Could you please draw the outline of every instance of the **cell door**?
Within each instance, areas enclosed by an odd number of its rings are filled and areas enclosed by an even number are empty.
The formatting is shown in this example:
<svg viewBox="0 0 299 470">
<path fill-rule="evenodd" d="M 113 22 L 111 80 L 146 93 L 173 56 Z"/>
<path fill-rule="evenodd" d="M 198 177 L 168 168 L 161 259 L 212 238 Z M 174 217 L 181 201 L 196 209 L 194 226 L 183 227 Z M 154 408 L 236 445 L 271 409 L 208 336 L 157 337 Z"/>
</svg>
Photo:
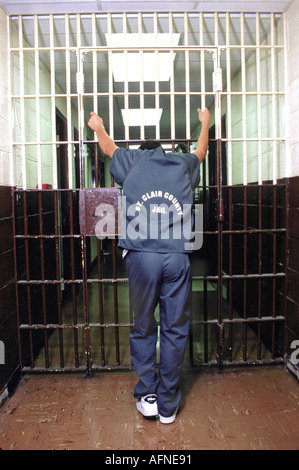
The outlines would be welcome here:
<svg viewBox="0 0 299 470">
<path fill-rule="evenodd" d="M 172 13 L 137 13 L 133 12 L 66 15 L 31 15 L 12 17 L 10 24 L 11 106 L 14 125 L 12 136 L 12 160 L 14 171 L 14 238 L 20 358 L 25 371 L 99 370 L 130 367 L 129 333 L 134 321 L 129 302 L 127 274 L 115 236 L 98 238 L 93 231 L 99 195 L 116 200 L 119 191 L 109 173 L 109 161 L 100 151 L 94 135 L 87 126 L 90 111 L 94 110 L 103 117 L 107 132 L 118 145 L 133 148 L 146 138 L 158 139 L 166 150 L 184 153 L 192 152 L 200 131 L 196 109 L 208 107 L 212 115 L 208 155 L 201 169 L 201 180 L 195 191 L 195 207 L 202 215 L 202 247 L 191 254 L 192 276 L 192 318 L 186 364 L 212 365 L 270 363 L 282 360 L 284 352 L 286 241 L 285 133 L 282 117 L 285 97 L 283 16 L 274 13 L 266 14 L 182 12 Z M 65 122 L 64 141 L 57 137 L 57 115 Z M 64 155 L 64 184 L 59 183 L 59 160 Z M 87 231 L 81 230 L 88 217 Z M 79 220 L 84 208 L 85 221 Z M 83 190 L 86 198 L 78 197 Z"/>
<path fill-rule="evenodd" d="M 136 44 L 136 35 L 127 35 L 128 46 L 124 48 L 125 40 L 116 39 L 124 45 L 120 48 L 115 46 L 81 50 L 79 71 L 77 76 L 81 117 L 80 122 L 87 123 L 90 111 L 95 111 L 103 118 L 106 130 L 118 145 L 131 148 L 138 147 L 141 141 L 147 138 L 158 139 L 166 151 L 192 152 L 197 140 L 192 134 L 200 131 L 197 108 L 210 105 L 215 134 L 212 140 L 215 144 L 219 138 L 221 75 L 219 64 L 219 52 L 217 48 L 195 48 L 169 44 L 158 45 L 159 39 L 146 34 L 142 42 L 148 42 L 148 47 Z M 134 319 L 129 307 L 128 286 L 124 263 L 117 248 L 117 237 L 104 237 L 100 240 L 91 240 L 97 253 L 97 267 L 94 271 L 94 278 L 86 278 L 87 291 L 97 292 L 101 301 L 98 309 L 88 306 L 91 344 L 101 343 L 101 355 L 96 362 L 103 364 L 106 362 L 106 352 L 111 346 L 111 340 L 107 339 L 109 330 L 114 331 L 112 340 L 115 344 L 116 365 L 120 366 L 122 352 L 120 344 L 128 344 L 128 334 Z M 90 180 L 90 169 L 98 167 L 102 159 L 106 164 L 107 175 L 110 163 L 100 152 L 95 135 L 90 134 L 88 142 L 84 137 L 87 131 L 85 123 L 81 129 L 82 143 L 80 147 L 83 172 L 81 186 L 89 201 L 93 193 L 95 199 L 101 196 L 105 199 L 109 193 L 113 194 L 114 181 L 109 177 L 106 183 L 107 190 L 100 189 L 100 181 Z M 197 188 L 195 209 L 202 215 L 201 189 Z M 110 291 L 110 305 L 108 309 L 103 298 L 103 288 Z M 90 217 L 91 225 L 84 228 L 84 236 L 95 232 L 92 223 L 97 221 Z M 221 180 L 214 186 L 220 190 Z M 190 353 L 192 357 L 192 340 L 190 339 Z M 207 169 L 203 168 L 202 182 Z M 83 208 L 88 211 L 89 202 Z M 200 231 L 203 223 L 203 218 L 200 222 Z M 158 309 L 156 313 L 158 321 L 159 314 Z M 217 316 L 217 308 L 213 314 Z M 100 199 L 95 203 L 100 205 Z M 219 163 L 216 158 L 217 169 Z M 96 322 L 91 318 L 98 318 Z"/>
</svg>

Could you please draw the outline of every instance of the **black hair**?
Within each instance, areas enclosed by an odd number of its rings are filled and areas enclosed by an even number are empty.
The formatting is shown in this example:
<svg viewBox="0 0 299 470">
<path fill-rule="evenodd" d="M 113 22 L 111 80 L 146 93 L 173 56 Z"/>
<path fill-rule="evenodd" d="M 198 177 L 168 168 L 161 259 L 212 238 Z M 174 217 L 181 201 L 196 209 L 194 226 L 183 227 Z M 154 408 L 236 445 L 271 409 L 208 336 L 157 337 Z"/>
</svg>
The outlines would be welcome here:
<svg viewBox="0 0 299 470">
<path fill-rule="evenodd" d="M 140 146 L 139 149 L 144 150 L 150 150 L 158 148 L 160 146 L 161 146 L 160 142 L 156 140 L 148 139 L 144 141 L 143 141 Z"/>
</svg>

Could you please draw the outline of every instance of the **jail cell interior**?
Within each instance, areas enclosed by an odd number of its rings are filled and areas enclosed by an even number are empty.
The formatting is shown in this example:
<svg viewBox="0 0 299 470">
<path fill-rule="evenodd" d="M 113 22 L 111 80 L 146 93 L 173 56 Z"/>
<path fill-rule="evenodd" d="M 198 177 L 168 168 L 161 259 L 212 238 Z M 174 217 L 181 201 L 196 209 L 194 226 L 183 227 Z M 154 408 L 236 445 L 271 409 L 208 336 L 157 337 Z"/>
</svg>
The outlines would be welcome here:
<svg viewBox="0 0 299 470">
<path fill-rule="evenodd" d="M 109 159 L 101 154 L 95 137 L 86 124 L 93 109 L 103 118 L 106 130 L 119 146 L 134 148 L 145 138 L 159 139 L 165 150 L 189 153 L 194 149 L 200 130 L 196 109 L 208 107 L 212 115 L 208 155 L 201 167 L 201 180 L 195 191 L 195 202 L 203 206 L 203 247 L 191 254 L 192 276 L 192 320 L 186 362 L 194 365 L 268 363 L 282 361 L 284 350 L 286 239 L 285 133 L 282 118 L 285 99 L 284 52 L 284 26 L 282 14 L 212 13 L 99 13 L 101 14 L 11 16 L 10 21 L 11 117 L 13 122 L 12 153 L 15 187 L 13 197 L 15 260 L 20 358 L 25 371 L 130 368 L 129 333 L 134 320 L 129 302 L 127 272 L 117 245 L 117 237 L 100 239 L 82 230 L 82 210 L 80 200 L 84 191 L 117 188 L 109 173 Z"/>
</svg>

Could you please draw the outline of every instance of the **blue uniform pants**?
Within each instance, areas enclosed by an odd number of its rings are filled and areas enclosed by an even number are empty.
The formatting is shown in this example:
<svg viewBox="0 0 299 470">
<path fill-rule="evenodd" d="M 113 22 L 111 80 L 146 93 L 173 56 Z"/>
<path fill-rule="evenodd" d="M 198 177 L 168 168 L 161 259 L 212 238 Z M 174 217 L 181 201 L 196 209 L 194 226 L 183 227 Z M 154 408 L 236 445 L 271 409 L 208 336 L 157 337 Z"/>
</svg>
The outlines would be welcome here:
<svg viewBox="0 0 299 470">
<path fill-rule="evenodd" d="M 185 349 L 188 338 L 190 318 L 190 268 L 189 255 L 182 253 L 158 253 L 131 251 L 127 254 L 126 259 L 129 281 L 130 300 L 134 316 L 134 326 L 131 331 L 130 338 L 131 358 L 139 379 L 134 391 L 135 398 L 154 393 L 157 395 L 159 413 L 163 416 L 171 416 L 179 403 L 181 396 L 179 384 Z M 159 374 L 156 373 L 156 358 L 157 324 L 154 316 L 155 308 L 159 304 L 160 313 L 160 351 Z"/>
</svg>

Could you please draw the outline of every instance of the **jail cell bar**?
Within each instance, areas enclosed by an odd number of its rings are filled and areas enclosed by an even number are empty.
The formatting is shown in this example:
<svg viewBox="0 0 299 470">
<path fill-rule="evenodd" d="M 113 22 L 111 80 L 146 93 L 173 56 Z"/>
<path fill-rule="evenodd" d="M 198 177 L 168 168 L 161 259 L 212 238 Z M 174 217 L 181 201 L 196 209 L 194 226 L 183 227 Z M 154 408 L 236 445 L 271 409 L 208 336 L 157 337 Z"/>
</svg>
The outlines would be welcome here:
<svg viewBox="0 0 299 470">
<path fill-rule="evenodd" d="M 115 239 L 111 241 L 111 252 L 106 253 L 101 246 L 101 241 L 97 239 L 97 266 L 93 276 L 88 276 L 87 247 L 87 238 L 76 232 L 74 219 L 79 215 L 74 210 L 79 190 L 16 190 L 15 195 L 15 243 L 18 302 L 18 311 L 21 355 L 25 370 L 83 370 L 118 368 L 130 368 L 128 345 L 128 333 L 133 324 L 133 315 L 128 302 L 128 280 L 125 273 L 118 273 L 123 267 L 119 261 Z M 277 239 L 285 234 L 279 215 L 286 188 L 282 185 L 258 185 L 235 187 L 223 186 L 223 193 L 229 197 L 228 211 L 224 220 L 215 220 L 213 226 L 205 227 L 206 245 L 217 246 L 217 271 L 211 271 L 206 275 L 195 273 L 192 278 L 192 283 L 199 281 L 203 283 L 202 298 L 197 304 L 196 291 L 192 292 L 193 302 L 190 342 L 190 359 L 193 364 L 212 364 L 217 350 L 217 363 L 220 368 L 225 364 L 280 361 L 276 354 L 279 348 L 276 325 L 284 324 L 284 316 L 279 313 L 281 306 L 276 293 L 278 284 L 285 280 L 285 273 L 277 269 L 282 260 L 277 251 L 282 242 Z M 67 233 L 60 234 L 58 229 L 59 199 L 63 193 L 67 195 L 70 211 L 69 227 Z M 247 191 L 254 191 L 257 196 L 258 226 L 254 228 L 248 225 Z M 272 228 L 263 228 L 263 191 L 270 192 L 273 197 Z M 258 270 L 253 274 L 248 257 L 248 238 L 258 236 Z M 62 246 L 65 242 L 70 244 L 70 278 L 61 277 Z M 265 270 L 263 265 L 264 235 L 272 239 L 272 272 Z M 244 227 L 238 226 L 233 211 L 236 191 L 243 194 L 243 207 Z M 243 273 L 236 266 L 232 239 L 243 237 L 243 247 L 238 247 L 238 254 L 243 250 Z M 262 346 L 263 338 L 261 326 L 268 324 L 272 327 L 271 343 L 267 345 L 271 353 L 266 358 Z M 204 205 L 204 210 L 208 212 L 208 193 L 219 188 L 202 183 L 201 201 Z M 266 287 L 272 296 L 271 311 L 264 311 L 263 291 Z M 236 329 L 242 327 L 242 354 L 236 357 Z M 208 297 L 210 285 L 216 285 L 217 305 Z M 253 292 L 247 287 L 250 282 L 257 284 L 257 299 L 249 299 Z M 63 305 L 63 286 L 71 289 L 67 304 Z M 203 345 L 203 352 L 200 362 L 195 350 L 201 340 Z M 236 310 L 236 291 L 243 298 L 240 310 Z M 35 360 L 38 337 L 44 351 Z M 257 326 L 254 342 L 248 337 L 253 325 Z M 37 203 L 38 209 L 36 214 L 32 214 L 33 198 Z M 75 263 L 78 256 L 82 267 L 77 271 Z M 255 303 L 256 313 L 254 317 L 249 303 Z M 75 252 L 76 241 L 80 244 L 81 251 Z M 218 344 L 213 335 L 212 330 L 218 333 Z M 56 341 L 49 334 L 56 331 Z M 226 287 L 228 294 L 224 297 L 223 292 Z M 56 255 L 51 264 L 49 257 Z M 109 263 L 105 262 L 104 257 L 109 257 Z M 209 241 L 217 238 L 216 244 Z M 127 347 L 122 343 L 127 340 Z M 31 304 L 37 303 L 39 308 Z M 243 310 L 243 317 L 239 312 Z M 252 348 L 256 349 L 253 355 Z"/>
<path fill-rule="evenodd" d="M 241 363 L 248 362 L 248 337 L 249 325 L 257 325 L 257 361 L 263 361 L 261 325 L 272 324 L 271 353 L 270 362 L 276 360 L 276 325 L 284 324 L 284 315 L 279 315 L 275 294 L 277 282 L 285 279 L 285 264 L 278 270 L 278 240 L 285 232 L 285 227 L 277 222 L 277 214 L 285 187 L 278 179 L 278 145 L 284 145 L 284 136 L 279 133 L 276 123 L 278 102 L 284 97 L 283 87 L 277 84 L 277 53 L 284 52 L 284 45 L 276 43 L 275 14 L 270 14 L 270 34 L 266 44 L 261 41 L 261 14 L 255 14 L 256 32 L 255 44 L 247 44 L 245 38 L 246 14 L 240 13 L 240 44 L 232 44 L 231 14 L 214 14 L 214 42 L 205 44 L 205 14 L 195 15 L 199 31 L 196 45 L 190 42 L 193 33 L 190 23 L 191 14 L 182 13 L 184 44 L 177 46 L 170 44 L 170 55 L 183 54 L 185 90 L 176 91 L 173 59 L 168 91 L 161 91 L 158 77 L 160 55 L 166 51 L 158 46 L 120 49 L 98 43 L 97 26 L 98 14 L 87 15 L 91 22 L 91 44 L 82 44 L 83 21 L 86 15 L 64 15 L 65 46 L 61 47 L 55 37 L 55 14 L 43 18 L 49 25 L 49 45 L 41 45 L 39 29 L 40 16 L 33 15 L 34 33 L 33 44 L 25 44 L 24 18 L 17 17 L 18 36 L 15 48 L 15 39 L 11 36 L 11 58 L 17 58 L 19 66 L 19 88 L 11 90 L 12 105 L 20 109 L 19 135 L 13 136 L 12 155 L 20 155 L 22 172 L 20 181 L 17 175 L 13 185 L 21 187 L 14 192 L 16 265 L 18 298 L 18 310 L 22 363 L 30 370 L 56 370 L 122 367 L 120 335 L 124 329 L 127 333 L 133 324 L 132 311 L 121 323 L 119 312 L 119 287 L 127 284 L 126 277 L 118 277 L 118 259 L 115 239 L 111 241 L 112 277 L 103 276 L 105 254 L 101 242 L 97 239 L 97 278 L 88 278 L 88 240 L 74 229 L 78 191 L 86 186 L 86 145 L 94 145 L 95 187 L 99 187 L 98 174 L 99 150 L 96 142 L 85 141 L 86 127 L 84 120 L 85 104 L 90 100 L 95 111 L 99 112 L 99 101 L 106 99 L 108 103 L 107 114 L 110 136 L 120 145 L 130 146 L 145 137 L 145 124 L 141 121 L 139 139 L 130 139 L 129 123 L 124 121 L 124 134 L 122 140 L 114 126 L 114 103 L 116 98 L 123 98 L 125 113 L 129 111 L 129 99 L 133 96 L 139 98 L 141 111 L 145 109 L 145 97 L 154 97 L 156 113 L 164 96 L 170 99 L 170 136 L 163 141 L 174 151 L 178 143 L 185 143 L 188 153 L 197 139 L 192 139 L 190 99 L 198 97 L 202 108 L 211 103 L 216 126 L 217 181 L 212 185 L 209 179 L 209 162 L 204 162 L 199 196 L 207 211 L 209 197 L 215 189 L 217 205 L 216 224 L 204 230 L 207 239 L 217 237 L 217 273 L 193 276 L 193 281 L 203 281 L 203 320 L 199 320 L 198 307 L 193 315 L 190 346 L 192 362 L 196 363 L 193 352 L 198 326 L 203 330 L 204 351 L 200 363 L 211 364 L 211 329 L 218 330 L 217 355 L 218 365 L 235 362 L 233 348 L 233 329 L 240 324 L 243 330 Z M 128 77 L 128 56 L 138 51 L 142 63 L 149 52 L 155 52 L 157 71 L 153 92 L 145 91 L 144 76 L 140 76 L 138 92 L 131 92 Z M 35 138 L 26 134 L 26 108 L 28 100 L 35 100 L 35 114 L 40 116 L 41 104 L 44 99 L 50 99 L 50 120 L 51 138 L 43 141 L 40 119 L 36 119 Z M 123 91 L 115 91 L 112 73 L 112 56 L 121 51 L 125 58 L 126 72 Z M 224 65 L 226 88 L 213 90 L 206 80 L 209 61 L 213 59 L 217 70 Z M 57 142 L 56 131 L 56 107 L 60 98 L 66 102 L 67 126 L 66 140 Z M 42 190 L 43 178 L 42 155 L 46 146 L 51 148 L 53 190 Z M 67 145 L 68 183 L 65 189 L 59 187 L 59 171 L 57 165 L 57 148 Z M 184 137 L 176 135 L 176 96 L 185 98 L 186 125 Z M 254 142 L 258 148 L 258 175 L 256 184 L 251 182 L 248 173 L 248 146 Z M 268 233 L 273 239 L 272 272 L 262 270 L 263 237 Z M 261 90 L 261 53 L 270 53 L 271 90 Z M 258 270 L 254 273 L 248 269 L 248 241 L 252 235 L 258 236 Z M 249 137 L 247 126 L 248 98 L 256 98 L 257 126 L 256 135 Z M 272 173 L 271 181 L 265 182 L 263 171 L 263 144 L 273 144 Z M 263 228 L 263 190 L 272 189 L 272 226 Z M 57 93 L 57 72 L 56 53 L 65 54 L 66 91 Z M 40 58 L 41 53 L 49 53 L 49 92 L 41 93 Z M 255 53 L 256 71 L 256 90 L 248 91 L 246 72 L 248 65 L 247 50 Z M 99 90 L 97 59 L 100 53 L 108 63 L 108 91 Z M 272 102 L 271 135 L 263 136 L 262 107 L 263 96 Z M 35 91 L 25 89 L 25 65 L 29 52 L 34 54 Z M 257 194 L 258 225 L 252 227 L 247 208 L 248 192 L 256 187 Z M 235 193 L 238 185 L 243 193 L 243 225 L 237 228 L 233 215 Z M 27 156 L 32 147 L 36 149 L 37 190 L 30 188 Z M 243 272 L 235 271 L 233 259 L 233 245 L 236 237 L 243 237 Z M 190 62 L 196 53 L 200 56 L 200 88 L 192 92 L 191 85 Z M 248 285 L 252 280 L 258 283 L 257 315 L 248 315 Z M 234 146 L 241 144 L 243 163 L 242 179 L 236 183 L 233 170 Z M 241 89 L 236 91 L 231 74 L 232 55 L 240 52 Z M 266 279 L 272 281 L 272 314 L 263 311 L 262 289 Z M 242 131 L 237 137 L 233 128 L 233 103 L 236 98 L 241 99 Z M 62 234 L 60 223 L 62 194 L 68 199 L 70 220 L 67 232 Z M 113 321 L 105 321 L 104 288 L 113 287 Z M 234 286 L 243 282 L 243 318 L 234 312 Z M 89 288 L 98 286 L 98 321 L 91 320 Z M 65 322 L 62 298 L 66 286 L 71 286 L 71 317 Z M 63 278 L 63 246 L 70 243 L 70 278 Z M 59 362 L 52 363 L 50 342 L 53 330 L 58 332 Z M 113 366 L 107 358 L 109 345 L 105 336 L 108 330 L 114 332 L 115 356 Z M 92 65 L 92 88 L 84 89 L 84 70 L 90 54 Z M 217 308 L 209 310 L 208 285 L 217 285 Z M 79 185 L 74 176 L 75 167 L 73 155 L 75 145 L 80 147 L 80 174 Z M 74 337 L 71 342 L 74 353 L 73 359 L 66 364 L 66 336 L 70 331 Z M 49 317 L 48 290 L 54 287 L 56 306 L 54 318 Z M 32 301 L 36 289 L 41 291 L 41 319 L 35 312 Z M 115 14 L 102 15 L 106 22 L 108 38 L 113 35 Z M 46 249 L 53 250 L 54 270 L 47 278 Z M 227 151 L 227 185 L 222 179 L 222 153 L 223 143 Z M 44 345 L 44 365 L 37 367 L 35 358 L 40 344 Z M 173 39 L 176 14 L 168 13 L 168 31 Z M 128 22 L 132 15 L 122 14 L 117 17 L 122 20 L 124 35 L 129 34 Z M 144 15 L 133 14 L 137 19 L 139 37 L 144 33 Z M 80 275 L 75 272 L 76 242 L 80 245 Z M 161 27 L 159 14 L 152 15 L 155 37 Z M 72 120 L 78 124 L 80 138 L 76 141 L 72 135 Z M 76 44 L 71 41 L 71 20 L 76 22 Z M 224 112 L 227 116 L 226 135 L 222 135 L 221 118 Z M 74 61 L 78 80 L 76 89 L 71 85 Z M 163 142 L 159 119 L 155 128 L 155 137 Z M 228 316 L 226 315 L 223 292 L 227 285 Z M 28 212 L 28 200 L 30 209 L 34 198 L 37 209 L 35 214 Z M 229 350 L 225 362 L 224 352 L 227 330 Z M 221 38 L 220 28 L 226 23 L 225 43 Z M 47 218 L 45 206 L 53 227 L 45 229 Z M 39 272 L 36 271 L 34 256 L 38 250 Z M 100 348 L 100 359 L 93 363 L 96 348 Z M 75 102 L 78 108 L 76 117 L 70 120 Z M 99 332 L 99 342 L 91 340 L 94 331 Z M 225 258 L 224 243 L 228 243 L 228 258 Z M 76 289 L 81 289 L 82 303 L 79 299 Z M 38 227 L 30 224 L 36 217 Z M 24 253 L 25 265 L 20 261 Z"/>
</svg>

